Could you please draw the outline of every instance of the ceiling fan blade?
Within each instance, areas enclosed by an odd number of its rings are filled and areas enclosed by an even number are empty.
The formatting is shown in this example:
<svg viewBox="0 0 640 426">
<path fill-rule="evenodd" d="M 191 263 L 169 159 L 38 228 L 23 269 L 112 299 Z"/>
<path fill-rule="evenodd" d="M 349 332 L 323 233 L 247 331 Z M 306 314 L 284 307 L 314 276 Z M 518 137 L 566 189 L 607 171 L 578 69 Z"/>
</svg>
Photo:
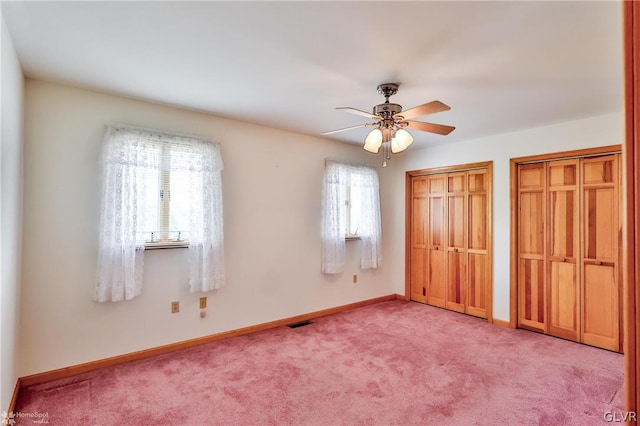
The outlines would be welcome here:
<svg viewBox="0 0 640 426">
<path fill-rule="evenodd" d="M 339 129 L 323 133 L 321 134 L 324 135 L 328 135 L 336 133 L 364 127 L 373 125 L 376 123 L 364 123 L 366 124 L 357 125 Z"/>
<path fill-rule="evenodd" d="M 446 125 L 430 123 L 423 122 L 417 121 L 406 120 L 407 128 L 443 135 L 447 135 L 453 131 L 456 127 Z"/>
<path fill-rule="evenodd" d="M 354 108 L 350 107 L 336 107 L 336 109 L 341 110 L 343 110 L 350 113 L 362 116 L 373 119 L 380 119 L 380 117 L 371 113 Z"/>
<path fill-rule="evenodd" d="M 431 102 L 423 104 L 395 114 L 395 116 L 402 116 L 405 120 L 411 118 L 418 117 L 435 113 L 450 110 L 450 107 L 443 103 L 436 100 Z"/>
</svg>

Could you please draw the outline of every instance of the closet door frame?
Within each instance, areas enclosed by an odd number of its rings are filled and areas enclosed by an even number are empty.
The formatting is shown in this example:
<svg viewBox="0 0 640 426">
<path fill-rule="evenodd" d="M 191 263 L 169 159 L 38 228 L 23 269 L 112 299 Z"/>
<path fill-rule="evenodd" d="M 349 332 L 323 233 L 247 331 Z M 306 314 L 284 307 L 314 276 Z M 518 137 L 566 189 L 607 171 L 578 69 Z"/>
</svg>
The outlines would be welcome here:
<svg viewBox="0 0 640 426">
<path fill-rule="evenodd" d="M 413 208 L 412 204 L 413 196 L 412 182 L 414 177 L 448 173 L 463 172 L 480 169 L 486 169 L 487 173 L 487 200 L 489 220 L 487 222 L 487 259 L 488 269 L 487 274 L 490 278 L 486 291 L 487 309 L 486 307 L 487 320 L 490 324 L 494 322 L 492 314 L 493 296 L 493 239 L 492 235 L 493 219 L 493 203 L 492 199 L 493 181 L 493 161 L 488 161 L 425 169 L 407 171 L 405 175 L 405 189 L 406 191 L 405 202 L 405 294 L 403 300 L 411 301 L 412 242 L 411 239 L 411 227 L 413 220 L 412 216 Z"/>
<path fill-rule="evenodd" d="M 518 166 L 527 163 L 576 158 L 580 158 L 597 156 L 609 154 L 619 154 L 622 150 L 622 145 L 612 145 L 600 147 L 544 154 L 515 158 L 510 159 L 510 204 L 511 208 L 510 221 L 510 311 L 509 328 L 517 328 L 518 318 L 518 218 Z M 617 282 L 622 283 L 622 278 L 620 275 Z M 622 312 L 620 312 L 620 320 L 622 320 Z"/>
</svg>

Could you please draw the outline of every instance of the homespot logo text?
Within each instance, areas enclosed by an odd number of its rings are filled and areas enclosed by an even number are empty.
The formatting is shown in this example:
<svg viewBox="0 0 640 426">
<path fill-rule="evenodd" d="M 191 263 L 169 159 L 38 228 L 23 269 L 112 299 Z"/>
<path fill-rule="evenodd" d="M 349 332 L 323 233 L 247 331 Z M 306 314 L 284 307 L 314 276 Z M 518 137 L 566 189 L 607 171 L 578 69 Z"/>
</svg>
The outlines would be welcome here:
<svg viewBox="0 0 640 426">
<path fill-rule="evenodd" d="M 48 412 L 10 412 L 2 411 L 2 426 L 14 426 L 16 422 L 16 419 L 21 418 L 31 419 L 32 423 L 41 424 L 48 424 Z"/>
</svg>

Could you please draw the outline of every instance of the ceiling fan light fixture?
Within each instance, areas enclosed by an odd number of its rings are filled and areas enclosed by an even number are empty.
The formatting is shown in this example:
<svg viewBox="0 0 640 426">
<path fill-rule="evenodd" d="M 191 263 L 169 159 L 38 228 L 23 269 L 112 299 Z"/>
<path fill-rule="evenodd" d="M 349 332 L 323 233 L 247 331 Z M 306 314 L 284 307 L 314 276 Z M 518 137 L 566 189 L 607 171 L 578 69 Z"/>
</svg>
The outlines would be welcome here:
<svg viewBox="0 0 640 426">
<path fill-rule="evenodd" d="M 395 134 L 391 142 L 391 150 L 393 154 L 401 152 L 405 150 L 413 143 L 414 139 L 410 133 L 403 129 L 398 129 Z"/>
<path fill-rule="evenodd" d="M 443 135 L 447 135 L 456 129 L 452 126 L 411 120 L 414 118 L 450 110 L 451 108 L 440 101 L 436 100 L 404 110 L 401 105 L 389 102 L 389 97 L 397 93 L 399 83 L 383 83 L 378 86 L 378 93 L 385 97 L 385 102 L 374 106 L 372 113 L 351 107 L 337 107 L 337 109 L 368 118 L 370 122 L 322 133 L 325 135 L 329 135 L 341 132 L 371 126 L 375 126 L 365 139 L 363 149 L 368 152 L 376 154 L 382 149 L 384 157 L 383 167 L 385 167 L 392 153 L 399 153 L 405 151 L 414 141 L 413 136 L 403 128 Z"/>
<path fill-rule="evenodd" d="M 379 152 L 380 147 L 381 147 L 383 139 L 382 131 L 378 128 L 374 129 L 367 135 L 363 149 L 374 154 Z"/>
</svg>

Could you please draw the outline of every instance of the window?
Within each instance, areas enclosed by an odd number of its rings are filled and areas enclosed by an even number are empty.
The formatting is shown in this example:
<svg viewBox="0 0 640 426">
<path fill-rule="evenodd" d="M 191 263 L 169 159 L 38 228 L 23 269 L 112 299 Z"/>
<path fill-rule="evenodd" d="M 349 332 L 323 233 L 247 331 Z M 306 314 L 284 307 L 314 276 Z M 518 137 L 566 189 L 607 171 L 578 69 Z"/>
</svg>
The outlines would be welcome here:
<svg viewBox="0 0 640 426">
<path fill-rule="evenodd" d="M 143 214 L 139 215 L 141 222 L 138 228 L 137 241 L 144 243 L 146 248 L 180 247 L 187 246 L 190 238 L 190 196 L 201 196 L 202 190 L 201 181 L 192 181 L 189 167 L 190 155 L 190 149 L 179 144 L 167 142 L 163 142 L 148 150 L 148 155 L 159 157 L 152 162 L 160 167 L 150 167 L 143 170 L 144 178 L 142 201 L 144 203 Z"/>
<path fill-rule="evenodd" d="M 362 214 L 362 197 L 361 192 L 350 186 L 344 184 L 345 196 L 345 203 L 346 207 L 345 212 L 345 221 L 346 225 L 345 232 L 345 238 L 350 239 L 359 238 L 361 216 Z"/>
<path fill-rule="evenodd" d="M 207 138 L 183 136 L 118 124 L 109 126 L 103 143 L 102 162 L 103 179 L 98 270 L 95 298 L 99 302 L 131 299 L 141 293 L 144 248 L 185 245 L 189 248 L 190 276 L 189 280 L 191 291 L 207 291 L 220 287 L 224 280 L 221 171 L 223 166 L 219 146 Z"/>
<path fill-rule="evenodd" d="M 322 272 L 328 274 L 342 273 L 344 264 L 345 239 L 356 236 L 360 239 L 361 261 L 361 269 L 376 268 L 381 265 L 381 236 L 379 186 L 379 181 L 376 169 L 372 167 L 332 161 L 327 161 L 325 171 L 323 188 L 324 192 L 322 218 Z"/>
</svg>

